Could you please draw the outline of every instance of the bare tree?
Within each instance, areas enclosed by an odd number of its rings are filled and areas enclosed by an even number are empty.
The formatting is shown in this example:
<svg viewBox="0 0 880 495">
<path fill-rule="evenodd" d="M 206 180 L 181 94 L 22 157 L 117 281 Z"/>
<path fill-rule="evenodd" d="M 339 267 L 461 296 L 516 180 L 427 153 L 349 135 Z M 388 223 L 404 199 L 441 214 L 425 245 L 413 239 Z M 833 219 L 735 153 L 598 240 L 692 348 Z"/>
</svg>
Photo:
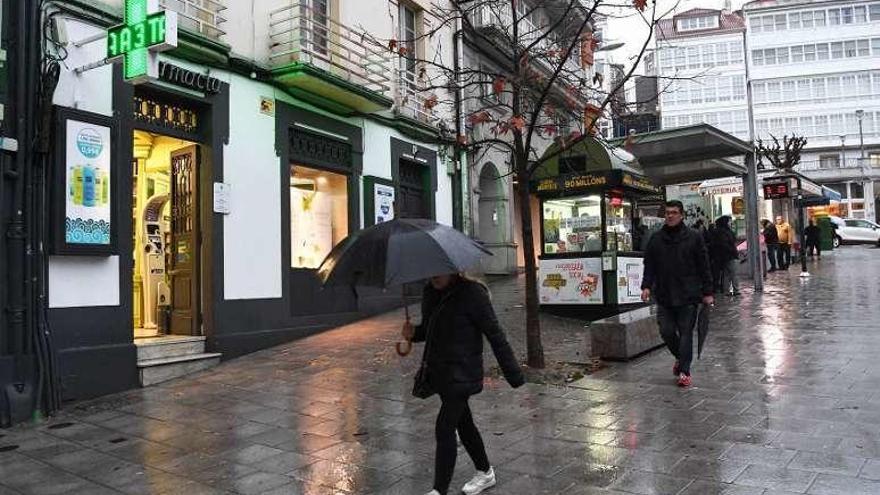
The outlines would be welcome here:
<svg viewBox="0 0 880 495">
<path fill-rule="evenodd" d="M 756 149 L 759 161 L 759 165 L 763 165 L 765 158 L 770 165 L 779 170 L 789 172 L 793 170 L 800 162 L 802 149 L 806 146 L 807 142 L 806 138 L 802 136 L 783 136 L 782 142 L 775 136 L 771 134 L 772 143 L 765 144 L 761 139 L 758 139 Z"/>
<path fill-rule="evenodd" d="M 544 368 L 544 357 L 538 313 L 539 306 L 530 183 L 537 169 L 546 162 L 570 150 L 586 139 L 595 139 L 599 118 L 609 116 L 611 103 L 637 69 L 651 41 L 657 21 L 668 12 L 659 15 L 655 5 L 639 0 L 621 4 L 603 0 L 450 0 L 434 4 L 426 16 L 426 29 L 411 39 L 372 40 L 401 56 L 416 77 L 402 83 L 412 85 L 421 97 L 425 110 L 445 109 L 456 116 L 454 127 L 438 121 L 443 141 L 473 157 L 490 152 L 502 153 L 507 156 L 517 188 L 525 267 L 526 293 L 527 362 L 530 367 Z M 596 20 L 603 16 L 637 15 L 649 29 L 637 56 L 631 58 L 612 83 L 607 86 L 593 68 L 594 54 L 600 47 L 593 33 Z M 469 51 L 489 63 L 476 67 L 463 65 L 455 53 L 436 41 L 451 33 L 467 44 Z M 430 53 L 417 48 L 420 40 L 432 40 L 425 45 L 440 47 Z"/>
</svg>

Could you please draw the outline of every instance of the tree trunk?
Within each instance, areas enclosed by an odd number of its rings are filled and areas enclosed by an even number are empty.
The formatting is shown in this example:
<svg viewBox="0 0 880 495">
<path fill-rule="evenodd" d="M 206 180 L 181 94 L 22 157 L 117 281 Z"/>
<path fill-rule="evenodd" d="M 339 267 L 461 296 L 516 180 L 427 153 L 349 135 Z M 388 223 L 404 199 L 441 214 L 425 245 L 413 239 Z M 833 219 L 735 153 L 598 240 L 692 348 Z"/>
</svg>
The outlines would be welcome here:
<svg viewBox="0 0 880 495">
<path fill-rule="evenodd" d="M 527 356 L 528 367 L 540 369 L 545 367 L 544 353 L 543 349 L 539 316 L 539 300 L 537 282 L 537 270 L 531 207 L 529 177 L 526 159 L 522 157 L 517 157 L 516 161 L 521 223 L 522 229 L 522 241 L 525 267 L 526 287 L 525 298 L 526 318 Z"/>
</svg>

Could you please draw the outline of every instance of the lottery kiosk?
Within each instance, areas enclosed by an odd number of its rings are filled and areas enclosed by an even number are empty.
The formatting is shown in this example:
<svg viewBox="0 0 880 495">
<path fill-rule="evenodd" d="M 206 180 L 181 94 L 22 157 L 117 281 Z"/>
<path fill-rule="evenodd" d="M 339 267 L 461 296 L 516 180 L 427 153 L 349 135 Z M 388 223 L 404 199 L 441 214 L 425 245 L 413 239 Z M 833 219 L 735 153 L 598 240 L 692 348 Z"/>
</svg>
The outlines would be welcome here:
<svg viewBox="0 0 880 495">
<path fill-rule="evenodd" d="M 620 312 L 640 303 L 643 262 L 643 249 L 651 228 L 659 222 L 657 205 L 662 203 L 664 190 L 645 176 L 637 161 L 631 154 L 620 148 L 607 148 L 596 140 L 589 140 L 560 157 L 548 160 L 536 172 L 537 178 L 532 185 L 540 211 L 539 299 L 543 310 L 599 317 Z"/>
</svg>

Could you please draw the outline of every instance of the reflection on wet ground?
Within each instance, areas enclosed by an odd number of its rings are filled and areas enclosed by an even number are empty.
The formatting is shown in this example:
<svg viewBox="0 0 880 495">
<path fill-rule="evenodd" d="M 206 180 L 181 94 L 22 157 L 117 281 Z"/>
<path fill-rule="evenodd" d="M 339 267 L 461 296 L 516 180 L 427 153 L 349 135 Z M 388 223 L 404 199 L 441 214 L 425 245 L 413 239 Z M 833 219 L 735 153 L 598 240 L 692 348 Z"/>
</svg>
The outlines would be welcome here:
<svg viewBox="0 0 880 495">
<path fill-rule="evenodd" d="M 771 274 L 765 294 L 746 293 L 738 299 L 722 298 L 715 312 L 708 350 L 694 368 L 695 387 L 684 391 L 674 386 L 669 355 L 659 351 L 629 363 L 617 363 L 567 387 L 527 386 L 515 391 L 493 380 L 471 403 L 499 476 L 498 494 L 685 494 L 689 495 L 880 494 L 880 250 L 851 246 L 810 265 L 813 276 L 803 281 L 796 272 Z M 149 494 L 275 493 L 280 494 L 424 494 L 431 486 L 435 399 L 420 402 L 409 395 L 416 358 L 398 359 L 391 350 L 401 316 L 390 314 L 227 362 L 208 372 L 147 389 L 135 390 L 72 406 L 46 426 L 0 430 L 0 493 Z M 462 450 L 454 486 L 461 486 L 473 470 Z M 521 304 L 502 289 L 494 301 L 500 310 Z"/>
</svg>

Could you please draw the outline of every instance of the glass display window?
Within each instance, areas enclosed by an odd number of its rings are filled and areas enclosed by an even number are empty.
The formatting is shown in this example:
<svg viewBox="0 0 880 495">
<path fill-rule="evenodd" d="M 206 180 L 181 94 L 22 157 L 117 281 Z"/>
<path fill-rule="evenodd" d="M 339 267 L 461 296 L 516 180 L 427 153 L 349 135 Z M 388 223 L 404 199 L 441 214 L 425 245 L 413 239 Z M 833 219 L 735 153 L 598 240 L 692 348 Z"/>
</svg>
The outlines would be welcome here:
<svg viewBox="0 0 880 495">
<path fill-rule="evenodd" d="M 291 267 L 296 268 L 314 269 L 318 267 L 334 246 L 348 236 L 348 179 L 346 175 L 295 165 L 291 167 L 290 189 L 291 233 Z"/>
<path fill-rule="evenodd" d="M 542 204 L 543 216 L 543 230 L 542 234 L 544 254 L 565 253 L 601 252 L 602 248 L 601 231 L 601 197 L 597 195 L 559 199 L 544 200 Z"/>
<path fill-rule="evenodd" d="M 606 212 L 606 250 L 611 251 L 625 251 L 629 252 L 634 251 L 632 217 L 633 219 L 633 206 L 632 201 L 627 198 L 617 195 L 607 195 L 605 204 Z"/>
</svg>

